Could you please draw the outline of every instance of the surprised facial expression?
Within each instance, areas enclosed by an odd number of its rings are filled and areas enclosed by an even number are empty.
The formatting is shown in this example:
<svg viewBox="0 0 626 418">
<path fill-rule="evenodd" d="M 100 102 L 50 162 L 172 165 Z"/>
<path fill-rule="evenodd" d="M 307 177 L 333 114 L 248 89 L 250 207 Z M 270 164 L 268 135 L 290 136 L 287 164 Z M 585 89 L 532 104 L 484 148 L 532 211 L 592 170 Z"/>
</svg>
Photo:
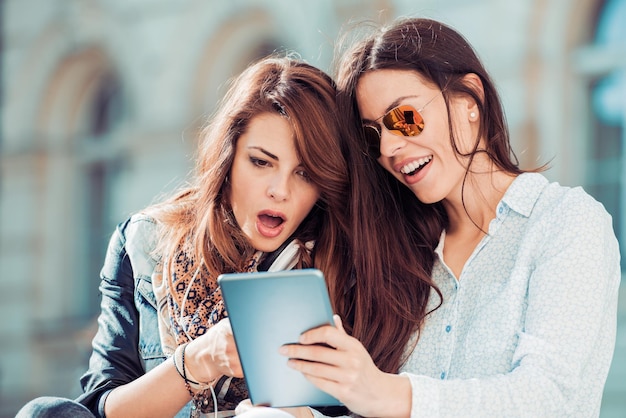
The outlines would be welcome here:
<svg viewBox="0 0 626 418">
<path fill-rule="evenodd" d="M 294 133 L 287 119 L 277 114 L 265 113 L 252 118 L 244 134 L 237 141 L 234 159 L 230 174 L 231 190 L 231 205 L 237 222 L 255 249 L 267 252 L 275 250 L 292 235 L 314 206 L 319 197 L 318 187 L 311 181 L 296 152 L 294 140 Z"/>
</svg>

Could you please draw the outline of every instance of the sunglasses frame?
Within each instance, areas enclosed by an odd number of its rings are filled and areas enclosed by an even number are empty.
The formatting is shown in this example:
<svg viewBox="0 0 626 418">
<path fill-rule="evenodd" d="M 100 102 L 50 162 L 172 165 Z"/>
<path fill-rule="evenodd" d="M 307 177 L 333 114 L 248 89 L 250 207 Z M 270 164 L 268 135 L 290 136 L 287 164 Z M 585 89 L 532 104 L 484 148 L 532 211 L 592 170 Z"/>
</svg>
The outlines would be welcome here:
<svg viewBox="0 0 626 418">
<path fill-rule="evenodd" d="M 375 123 L 382 119 L 382 124 L 392 135 L 399 136 L 414 137 L 419 135 L 423 130 L 425 126 L 425 121 L 421 112 L 443 92 L 443 89 L 430 99 L 422 106 L 418 109 L 412 105 L 402 104 L 394 107 L 373 121 Z M 408 125 L 416 125 L 416 131 L 410 131 L 406 128 L 390 128 L 386 119 L 393 116 L 394 112 L 399 111 L 402 107 L 410 108 L 411 111 L 417 113 L 422 122 L 410 124 Z M 377 160 L 380 156 L 380 149 L 382 133 L 382 129 L 381 125 L 368 124 L 363 124 L 363 129 L 366 141 L 367 141 L 367 154 Z M 367 132 L 370 129 L 376 132 L 377 139 L 376 144 L 371 140 L 374 135 Z M 401 119 L 406 122 L 406 118 Z M 401 112 L 405 114 L 406 110 Z"/>
</svg>

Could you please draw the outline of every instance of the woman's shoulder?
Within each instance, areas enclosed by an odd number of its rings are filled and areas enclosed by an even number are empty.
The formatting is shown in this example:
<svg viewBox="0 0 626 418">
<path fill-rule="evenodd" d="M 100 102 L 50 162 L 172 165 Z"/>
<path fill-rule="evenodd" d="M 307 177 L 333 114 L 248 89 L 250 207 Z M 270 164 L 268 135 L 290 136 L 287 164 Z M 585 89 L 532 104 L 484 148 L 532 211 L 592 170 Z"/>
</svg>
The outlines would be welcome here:
<svg viewBox="0 0 626 418">
<path fill-rule="evenodd" d="M 604 206 L 580 186 L 569 186 L 563 185 L 556 181 L 551 181 L 542 174 L 538 173 L 522 173 L 515 181 L 507 194 L 517 196 L 517 200 L 521 200 L 521 197 L 532 198 L 533 201 L 531 207 L 534 206 L 534 210 L 542 209 L 553 210 L 557 208 L 563 209 L 566 207 L 572 210 L 595 210 L 604 211 Z M 509 200 L 513 200 L 509 196 Z"/>
<path fill-rule="evenodd" d="M 580 186 L 567 186 L 554 181 L 549 181 L 539 174 L 533 174 L 533 176 L 540 176 L 545 179 L 538 194 L 537 199 L 530 217 L 547 228 L 551 226 L 562 229 L 579 230 L 605 230 L 609 232 L 612 228 L 612 219 L 602 203 L 597 200 Z"/>
<path fill-rule="evenodd" d="M 591 263 L 595 263 L 597 275 L 605 274 L 619 281 L 621 276 L 619 272 L 619 248 L 613 224 L 613 219 L 602 203 L 597 200 L 580 186 L 565 186 L 555 182 L 546 182 L 531 216 L 531 223 L 539 231 L 545 254 L 553 254 L 560 253 L 559 257 L 570 257 L 568 262 L 574 266 L 576 262 Z"/>
<path fill-rule="evenodd" d="M 141 211 L 130 216 L 126 221 L 121 224 L 122 232 L 125 238 L 125 244 L 127 253 L 132 257 L 140 254 L 149 258 L 154 258 L 154 253 L 157 243 L 157 221 L 151 216 Z"/>
<path fill-rule="evenodd" d="M 540 198 L 555 209 L 560 209 L 569 212 L 585 213 L 589 215 L 593 213 L 597 215 L 609 215 L 602 204 L 580 186 L 566 186 L 556 182 L 549 182 L 545 188 Z"/>
<path fill-rule="evenodd" d="M 135 229 L 142 230 L 151 230 L 155 228 L 157 224 L 156 219 L 150 215 L 144 212 L 138 212 L 133 214 L 128 218 L 128 222 L 129 226 L 133 226 Z"/>
</svg>

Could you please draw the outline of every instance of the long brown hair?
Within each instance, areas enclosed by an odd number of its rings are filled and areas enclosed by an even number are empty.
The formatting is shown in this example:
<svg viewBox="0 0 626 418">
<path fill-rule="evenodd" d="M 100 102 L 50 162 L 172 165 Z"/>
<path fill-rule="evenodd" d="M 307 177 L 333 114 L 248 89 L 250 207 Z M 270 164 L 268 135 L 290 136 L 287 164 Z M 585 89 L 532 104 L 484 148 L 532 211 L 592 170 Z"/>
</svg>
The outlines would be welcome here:
<svg viewBox="0 0 626 418">
<path fill-rule="evenodd" d="M 397 372 L 405 358 L 412 334 L 418 331 L 427 314 L 428 297 L 432 290 L 442 295 L 433 283 L 430 275 L 434 261 L 434 251 L 442 231 L 447 225 L 447 216 L 441 203 L 427 205 L 418 201 L 410 190 L 400 183 L 368 155 L 355 94 L 358 81 L 367 72 L 383 69 L 395 69 L 415 71 L 442 90 L 447 104 L 452 95 L 470 95 L 477 104 L 481 120 L 474 150 L 469 154 L 468 174 L 474 154 L 485 152 L 499 169 L 512 174 L 521 174 L 517 160 L 510 146 L 508 130 L 502 106 L 493 82 L 469 43 L 458 33 L 449 27 L 433 20 L 416 18 L 397 19 L 390 27 L 369 26 L 375 30 L 345 49 L 341 43 L 337 49 L 337 66 L 338 106 L 351 133 L 345 136 L 349 145 L 352 188 L 351 207 L 353 222 L 352 241 L 356 278 L 352 301 L 354 324 L 353 334 L 363 341 L 379 367 L 384 371 Z M 475 73 L 482 80 L 483 92 L 477 91 L 463 81 L 467 73 Z M 451 127 L 450 136 L 453 147 L 460 154 Z M 487 140 L 484 148 L 478 149 L 478 142 L 483 136 Z M 368 29 L 362 24 L 358 29 Z"/>
<path fill-rule="evenodd" d="M 255 252 L 235 220 L 230 205 L 228 176 L 233 163 L 237 140 L 246 130 L 252 118 L 266 112 L 280 115 L 286 118 L 293 130 L 296 151 L 311 179 L 321 192 L 318 202 L 293 235 L 301 242 L 301 267 L 316 266 L 332 279 L 348 267 L 340 261 L 346 249 L 346 205 L 345 198 L 348 188 L 348 173 L 340 136 L 335 98 L 336 92 L 334 82 L 327 74 L 292 55 L 267 57 L 250 66 L 233 81 L 211 121 L 202 131 L 194 175 L 189 184 L 167 200 L 148 209 L 149 213 L 158 220 L 160 235 L 159 251 L 166 262 L 171 261 L 184 240 L 192 240 L 195 258 L 202 261 L 213 278 L 222 273 L 242 270 L 246 261 Z M 316 239 L 313 261 L 304 249 L 303 243 Z"/>
</svg>

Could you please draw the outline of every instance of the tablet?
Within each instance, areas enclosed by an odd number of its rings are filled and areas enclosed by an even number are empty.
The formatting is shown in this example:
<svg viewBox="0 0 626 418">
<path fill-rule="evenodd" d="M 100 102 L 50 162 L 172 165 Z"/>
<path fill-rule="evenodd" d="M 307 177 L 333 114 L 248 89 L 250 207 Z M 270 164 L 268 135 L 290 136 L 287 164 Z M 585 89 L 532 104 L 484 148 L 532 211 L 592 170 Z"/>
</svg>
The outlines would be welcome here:
<svg viewBox="0 0 626 418">
<path fill-rule="evenodd" d="M 278 353 L 279 348 L 285 344 L 297 343 L 300 334 L 310 329 L 333 323 L 331 306 L 323 274 L 318 269 L 304 269 L 272 272 L 222 274 L 218 278 L 243 370 L 251 401 L 255 405 L 278 407 L 307 406 L 327 406 L 342 405 L 337 399 L 319 389 L 307 380 L 302 373 L 287 366 L 288 358 Z"/>
</svg>

